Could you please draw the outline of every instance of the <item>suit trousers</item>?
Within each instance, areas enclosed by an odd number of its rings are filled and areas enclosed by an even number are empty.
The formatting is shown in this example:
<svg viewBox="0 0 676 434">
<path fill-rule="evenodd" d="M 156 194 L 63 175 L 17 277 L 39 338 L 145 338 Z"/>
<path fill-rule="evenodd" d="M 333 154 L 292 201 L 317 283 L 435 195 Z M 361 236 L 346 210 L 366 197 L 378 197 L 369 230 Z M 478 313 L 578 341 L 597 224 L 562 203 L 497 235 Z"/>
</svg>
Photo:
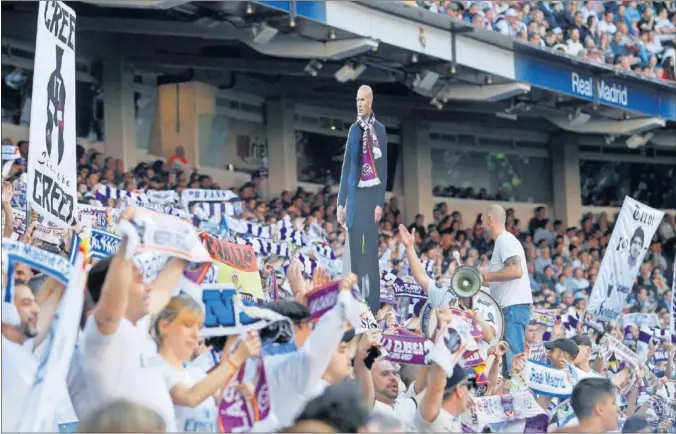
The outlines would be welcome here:
<svg viewBox="0 0 676 434">
<path fill-rule="evenodd" d="M 375 208 L 379 204 L 377 188 L 357 188 L 355 194 L 354 201 L 348 201 L 347 207 L 354 206 L 354 218 L 351 226 L 348 230 L 350 270 L 358 276 L 358 284 L 371 310 L 375 314 L 380 308 L 380 274 L 378 256 L 379 239 L 378 230 L 378 223 L 374 222 Z"/>
</svg>

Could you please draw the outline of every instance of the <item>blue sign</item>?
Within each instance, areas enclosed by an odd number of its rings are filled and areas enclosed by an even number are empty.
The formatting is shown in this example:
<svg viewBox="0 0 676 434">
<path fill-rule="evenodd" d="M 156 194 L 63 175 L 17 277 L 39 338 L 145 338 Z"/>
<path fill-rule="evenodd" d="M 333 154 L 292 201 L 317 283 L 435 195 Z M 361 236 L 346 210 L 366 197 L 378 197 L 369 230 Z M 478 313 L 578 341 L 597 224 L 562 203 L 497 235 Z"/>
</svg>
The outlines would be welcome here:
<svg viewBox="0 0 676 434">
<path fill-rule="evenodd" d="M 296 12 L 296 16 L 308 19 L 309 20 L 325 24 L 327 23 L 326 16 L 326 5 L 324 1 L 295 1 Z M 258 4 L 289 13 L 291 12 L 291 1 L 262 0 L 264 1 L 257 1 Z"/>
<path fill-rule="evenodd" d="M 621 79 L 601 77 L 589 71 L 567 67 L 563 64 L 515 53 L 515 80 L 527 82 L 537 87 L 589 101 L 629 111 L 637 112 L 645 115 L 663 118 L 674 121 L 676 117 L 676 89 L 671 92 L 650 87 L 650 83 L 646 81 L 645 86 Z"/>
</svg>

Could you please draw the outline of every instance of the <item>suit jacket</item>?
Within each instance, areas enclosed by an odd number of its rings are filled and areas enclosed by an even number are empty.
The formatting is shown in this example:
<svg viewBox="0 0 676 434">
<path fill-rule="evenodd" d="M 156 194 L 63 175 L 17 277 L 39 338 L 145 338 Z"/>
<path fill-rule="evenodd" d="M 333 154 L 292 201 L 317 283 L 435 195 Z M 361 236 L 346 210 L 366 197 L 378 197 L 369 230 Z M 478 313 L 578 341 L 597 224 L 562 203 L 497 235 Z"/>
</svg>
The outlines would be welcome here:
<svg viewBox="0 0 676 434">
<path fill-rule="evenodd" d="M 363 131 L 359 123 L 355 121 L 350 128 L 348 135 L 345 152 L 338 195 L 338 204 L 344 207 L 349 203 L 346 212 L 346 225 L 349 229 L 353 224 L 355 212 L 354 199 L 361 173 L 362 141 L 362 135 Z M 376 120 L 374 123 L 374 128 L 380 147 L 382 154 L 381 158 L 375 160 L 376 169 L 380 181 L 379 185 L 366 188 L 377 190 L 377 203 L 369 204 L 360 204 L 360 211 L 373 213 L 375 206 L 384 206 L 387 181 L 387 160 L 388 156 L 387 149 L 387 134 L 384 126 Z M 361 210 L 362 207 L 370 208 Z"/>
</svg>

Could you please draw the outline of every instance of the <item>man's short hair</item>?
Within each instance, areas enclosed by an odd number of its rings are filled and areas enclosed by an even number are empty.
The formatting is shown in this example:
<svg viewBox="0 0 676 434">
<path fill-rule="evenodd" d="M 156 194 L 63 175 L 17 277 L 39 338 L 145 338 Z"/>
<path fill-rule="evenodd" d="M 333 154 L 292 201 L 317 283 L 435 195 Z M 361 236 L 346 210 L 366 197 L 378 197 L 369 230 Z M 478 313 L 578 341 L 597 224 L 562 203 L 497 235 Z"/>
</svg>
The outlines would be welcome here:
<svg viewBox="0 0 676 434">
<path fill-rule="evenodd" d="M 634 238 L 639 238 L 641 242 L 642 247 L 643 246 L 645 239 L 645 234 L 642 228 L 640 227 L 638 227 L 632 236 L 630 242 L 633 242 Z"/>
<path fill-rule="evenodd" d="M 614 397 L 615 391 L 615 387 L 609 379 L 605 378 L 586 378 L 577 383 L 573 390 L 571 398 L 571 404 L 578 420 L 583 421 L 593 416 L 594 408 L 598 403 L 610 396 Z"/>
<path fill-rule="evenodd" d="M 503 207 L 496 204 L 494 204 L 489 206 L 486 212 L 486 217 L 490 217 L 494 219 L 497 223 L 505 224 L 506 220 L 506 213 Z"/>
</svg>

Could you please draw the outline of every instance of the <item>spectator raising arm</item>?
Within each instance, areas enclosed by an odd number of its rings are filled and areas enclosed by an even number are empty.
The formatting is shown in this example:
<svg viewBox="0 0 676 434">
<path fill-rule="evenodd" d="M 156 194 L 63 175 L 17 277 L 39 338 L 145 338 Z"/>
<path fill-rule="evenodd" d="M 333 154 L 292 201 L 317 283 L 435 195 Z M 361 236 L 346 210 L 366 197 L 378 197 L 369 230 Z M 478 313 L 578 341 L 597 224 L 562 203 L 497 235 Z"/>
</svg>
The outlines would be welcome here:
<svg viewBox="0 0 676 434">
<path fill-rule="evenodd" d="M 364 397 L 364 400 L 368 408 L 373 408 L 375 401 L 375 392 L 371 370 L 371 366 L 366 366 L 366 360 L 371 349 L 375 346 L 380 333 L 379 329 L 365 331 L 360 337 L 355 358 L 354 369 L 355 377 L 358 381 Z"/>
<path fill-rule="evenodd" d="M 101 335 L 106 336 L 114 334 L 117 330 L 121 320 L 125 316 L 127 308 L 129 296 L 128 291 L 131 285 L 132 273 L 134 265 L 131 258 L 127 258 L 127 239 L 123 238 L 118 252 L 113 256 L 108 273 L 102 288 L 100 298 L 94 310 L 94 319 L 98 330 Z M 121 217 L 121 221 L 129 221 L 133 219 L 136 211 L 135 207 L 128 207 L 123 213 Z"/>
<path fill-rule="evenodd" d="M 426 293 L 428 292 L 430 278 L 428 276 L 424 266 L 418 257 L 414 247 L 415 241 L 415 228 L 413 228 L 410 233 L 403 224 L 399 226 L 399 231 L 402 241 L 406 247 L 407 258 L 409 262 L 412 274 L 416 282 L 421 286 L 422 290 Z"/>
<path fill-rule="evenodd" d="M 13 230 L 13 222 L 14 218 L 13 211 L 11 204 L 11 200 L 13 195 L 13 187 L 11 183 L 3 180 L 2 187 L 2 211 L 4 220 L 4 224 L 2 236 L 5 238 L 11 237 Z"/>
</svg>

